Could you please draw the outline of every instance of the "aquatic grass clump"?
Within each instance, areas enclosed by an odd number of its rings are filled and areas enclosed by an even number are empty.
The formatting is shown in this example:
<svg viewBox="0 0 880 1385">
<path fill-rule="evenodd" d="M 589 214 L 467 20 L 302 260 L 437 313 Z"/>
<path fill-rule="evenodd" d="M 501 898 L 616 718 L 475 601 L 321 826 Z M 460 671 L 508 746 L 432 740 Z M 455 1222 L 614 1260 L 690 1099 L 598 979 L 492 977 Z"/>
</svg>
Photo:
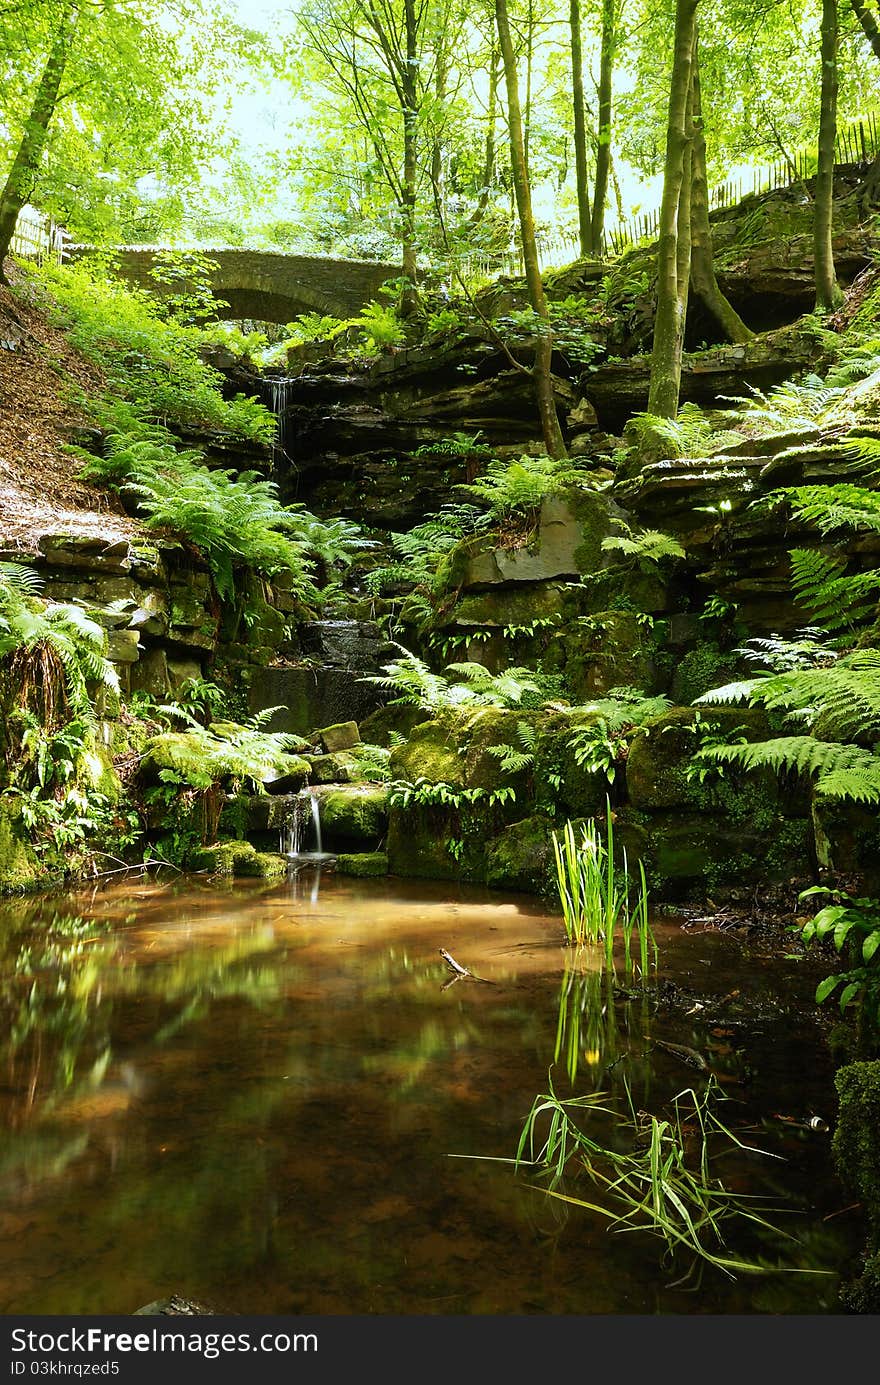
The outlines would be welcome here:
<svg viewBox="0 0 880 1385">
<path fill-rule="evenodd" d="M 616 1232 L 645 1232 L 664 1240 L 663 1262 L 670 1262 L 678 1251 L 695 1257 L 682 1279 L 686 1279 L 703 1263 L 734 1279 L 736 1272 L 769 1273 L 783 1268 L 742 1259 L 725 1251 L 728 1224 L 743 1221 L 794 1241 L 754 1208 L 758 1196 L 732 1192 L 712 1172 L 710 1142 L 723 1138 L 730 1146 L 775 1158 L 779 1157 L 744 1144 L 719 1118 L 714 1105 L 723 1097 L 716 1079 L 711 1078 L 701 1095 L 689 1087 L 673 1097 L 669 1118 L 635 1110 L 628 1088 L 630 1118 L 621 1124 L 632 1132 L 632 1149 L 627 1152 L 601 1144 L 576 1123 L 577 1112 L 615 1114 L 600 1091 L 561 1101 L 549 1082 L 549 1093 L 536 1097 L 520 1137 L 515 1165 L 541 1166 L 550 1186 L 541 1189 L 550 1197 L 602 1216 Z M 558 1188 L 573 1159 L 605 1199 L 593 1201 Z M 538 1132 L 547 1123 L 543 1140 Z"/>
<path fill-rule="evenodd" d="M 578 840 L 572 821 L 566 822 L 561 834 L 552 834 L 558 889 L 568 941 L 578 946 L 603 942 L 605 963 L 610 973 L 614 972 L 614 946 L 616 938 L 622 942 L 625 976 L 632 976 L 634 969 L 634 939 L 637 946 L 640 976 L 647 976 L 652 963 L 656 966 L 657 950 L 648 915 L 648 887 L 642 862 L 638 862 L 638 880 L 631 882 L 625 849 L 622 853 L 622 868 L 616 871 L 614 861 L 613 818 L 607 799 L 604 838 L 596 819 L 582 824 Z"/>
</svg>

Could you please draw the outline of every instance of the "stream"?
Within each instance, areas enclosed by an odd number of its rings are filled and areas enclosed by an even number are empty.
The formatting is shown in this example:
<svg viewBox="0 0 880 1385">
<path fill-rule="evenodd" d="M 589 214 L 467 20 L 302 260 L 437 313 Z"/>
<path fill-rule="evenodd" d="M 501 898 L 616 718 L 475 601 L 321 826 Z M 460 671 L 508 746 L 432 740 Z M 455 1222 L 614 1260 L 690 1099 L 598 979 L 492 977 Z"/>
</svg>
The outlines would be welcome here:
<svg viewBox="0 0 880 1385">
<path fill-rule="evenodd" d="M 318 864 L 298 870 L 285 883 L 141 880 L 0 904 L 2 1034 L 0 1194 L 0 1313 L 127 1313 L 174 1293 L 238 1314 L 368 1314 L 828 1313 L 837 1311 L 837 1276 L 849 1274 L 864 1236 L 830 1158 L 835 1102 L 825 1017 L 811 1003 L 822 960 L 785 958 L 779 944 L 669 917 L 654 920 L 661 965 L 656 984 L 610 992 L 594 966 L 575 968 L 558 919 L 538 899 L 420 881 L 347 879 Z M 683 1088 L 704 1089 L 710 1070 L 724 1096 L 723 1121 L 763 1154 L 732 1148 L 717 1163 L 727 1186 L 768 1199 L 760 1206 L 776 1230 L 735 1226 L 729 1248 L 772 1269 L 729 1278 L 711 1266 L 689 1275 L 686 1255 L 664 1264 L 662 1241 L 645 1233 L 619 1234 L 601 1216 L 547 1196 L 531 1171 L 511 1164 L 527 1114 L 550 1076 L 560 1097 L 600 1091 L 621 1111 L 629 1089 L 635 1108 L 660 1113 Z M 622 1148 L 619 1122 L 600 1115 L 598 1130 Z M 454 980 L 441 947 L 479 977 Z M 574 1178 L 566 1186 L 593 1200 L 597 1190 Z M 700 1055 L 706 1067 L 694 1068 L 675 1045 Z M 559 1033 L 569 1059 L 553 1063 Z"/>
</svg>

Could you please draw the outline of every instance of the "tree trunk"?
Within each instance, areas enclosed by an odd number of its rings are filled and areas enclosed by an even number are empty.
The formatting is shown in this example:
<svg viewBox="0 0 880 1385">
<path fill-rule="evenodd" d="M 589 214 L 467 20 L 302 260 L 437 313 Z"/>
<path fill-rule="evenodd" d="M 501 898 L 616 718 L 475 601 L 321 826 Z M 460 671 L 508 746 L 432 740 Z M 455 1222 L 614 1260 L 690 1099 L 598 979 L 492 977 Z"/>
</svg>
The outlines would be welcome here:
<svg viewBox="0 0 880 1385">
<path fill-rule="evenodd" d="M 861 0 L 851 0 L 852 8 L 876 57 L 880 60 L 880 26 L 872 13 Z"/>
<path fill-rule="evenodd" d="M 833 253 L 833 203 L 835 148 L 836 143 L 838 78 L 837 61 L 838 33 L 838 0 L 823 0 L 821 31 L 821 95 L 814 219 L 814 254 L 817 310 L 830 312 L 838 307 L 843 297 L 837 282 Z"/>
<path fill-rule="evenodd" d="M 674 418 L 678 411 L 681 365 L 681 344 L 683 340 L 682 299 L 679 283 L 679 255 L 678 234 L 679 212 L 686 169 L 686 151 L 691 138 L 688 126 L 692 65 L 698 0 L 677 0 L 673 65 L 671 76 L 664 181 L 659 224 L 657 301 L 649 391 L 648 412 L 656 416 Z"/>
<path fill-rule="evenodd" d="M 418 275 L 416 227 L 418 94 L 417 90 L 418 26 L 416 15 L 415 0 L 405 0 L 404 9 L 406 44 L 406 61 L 401 77 L 401 87 L 404 99 L 403 108 L 403 167 L 401 204 L 402 220 L 402 264 L 403 282 L 399 305 L 402 316 L 411 316 L 418 306 L 417 279 Z"/>
<path fill-rule="evenodd" d="M 24 127 L 22 138 L 0 197 L 0 282 L 6 282 L 3 272 L 3 264 L 10 246 L 20 212 L 32 193 L 47 140 L 49 127 L 56 107 L 69 49 L 79 17 L 75 0 L 70 0 L 63 8 L 36 93 Z"/>
<path fill-rule="evenodd" d="M 538 319 L 533 378 L 545 449 L 550 457 L 561 458 L 567 454 L 559 423 L 553 396 L 551 371 L 552 349 L 552 330 L 539 266 L 529 183 L 526 166 L 522 120 L 515 58 L 509 23 L 507 0 L 495 0 L 496 19 L 506 84 L 512 173 L 519 221 L 525 274 L 530 304 Z"/>
<path fill-rule="evenodd" d="M 498 69 L 499 55 L 493 40 L 490 53 L 488 102 L 487 103 L 487 123 L 482 180 L 482 186 L 479 193 L 477 205 L 467 222 L 467 229 L 475 229 L 484 216 L 488 206 L 492 181 L 495 168 L 497 99 L 499 73 Z"/>
<path fill-rule="evenodd" d="M 613 67 L 616 44 L 616 29 L 615 20 L 616 0 L 603 0 L 598 97 L 597 154 L 594 194 L 591 221 L 592 240 L 596 253 L 601 255 L 603 244 L 605 209 L 611 160 L 612 114 L 612 87 Z"/>
<path fill-rule="evenodd" d="M 702 118 L 698 39 L 695 38 L 692 77 L 692 116 L 693 130 L 691 186 L 691 254 L 690 281 L 693 292 L 716 322 L 728 340 L 741 343 L 750 340 L 754 334 L 745 324 L 719 287 L 715 271 L 710 220 L 705 141 Z"/>
<path fill-rule="evenodd" d="M 592 230 L 587 165 L 587 146 L 580 0 L 570 0 L 570 13 L 573 115 L 577 199 L 578 211 L 580 254 L 583 259 L 592 256 L 594 249 Z"/>
</svg>

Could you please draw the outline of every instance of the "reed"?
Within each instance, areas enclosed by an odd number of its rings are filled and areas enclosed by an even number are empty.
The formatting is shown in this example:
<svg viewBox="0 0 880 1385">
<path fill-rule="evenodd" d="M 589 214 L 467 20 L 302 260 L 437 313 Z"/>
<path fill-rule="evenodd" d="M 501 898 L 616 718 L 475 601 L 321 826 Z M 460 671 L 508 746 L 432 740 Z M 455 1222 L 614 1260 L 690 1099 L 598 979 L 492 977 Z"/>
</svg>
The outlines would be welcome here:
<svg viewBox="0 0 880 1385">
<path fill-rule="evenodd" d="M 713 1078 L 700 1095 L 691 1087 L 675 1096 L 668 1117 L 636 1112 L 627 1089 L 631 1118 L 622 1124 L 631 1131 L 632 1151 L 602 1145 L 577 1124 L 578 1113 L 611 1113 L 602 1092 L 560 1101 L 551 1084 L 549 1092 L 536 1098 L 520 1137 L 515 1164 L 541 1167 L 550 1184 L 541 1191 L 562 1202 L 600 1215 L 614 1232 L 647 1232 L 665 1243 L 663 1258 L 668 1264 L 681 1251 L 691 1256 L 685 1279 L 700 1265 L 708 1264 L 724 1274 L 779 1272 L 825 1273 L 751 1261 L 728 1252 L 726 1239 L 730 1225 L 744 1221 L 766 1231 L 794 1240 L 755 1209 L 757 1198 L 727 1189 L 713 1171 L 709 1145 L 721 1139 L 729 1146 L 767 1154 L 744 1143 L 721 1121 L 714 1107 L 723 1096 Z M 589 1179 L 603 1200 L 594 1201 L 559 1188 L 564 1177 L 578 1174 Z"/>
<path fill-rule="evenodd" d="M 607 799 L 604 833 L 595 819 L 582 824 L 579 838 L 571 821 L 566 822 L 560 834 L 552 834 L 557 882 L 567 939 L 575 946 L 603 943 L 605 964 L 609 974 L 613 974 L 615 941 L 622 943 L 624 973 L 628 978 L 634 974 L 637 954 L 640 976 L 646 977 L 652 964 L 656 966 L 657 950 L 648 915 L 648 889 L 643 865 L 639 862 L 637 881 L 631 879 L 625 850 L 621 852 L 622 869 L 615 870 L 613 816 Z"/>
</svg>

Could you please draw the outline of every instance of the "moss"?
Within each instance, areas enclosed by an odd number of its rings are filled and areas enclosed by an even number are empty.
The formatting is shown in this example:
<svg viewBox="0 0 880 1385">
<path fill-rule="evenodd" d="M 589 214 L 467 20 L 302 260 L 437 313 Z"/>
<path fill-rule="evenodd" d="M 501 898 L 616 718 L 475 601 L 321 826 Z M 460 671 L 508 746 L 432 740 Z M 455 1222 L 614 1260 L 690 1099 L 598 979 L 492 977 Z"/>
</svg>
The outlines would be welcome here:
<svg viewBox="0 0 880 1385">
<path fill-rule="evenodd" d="M 287 867 L 285 858 L 276 853 L 260 852 L 249 842 L 236 840 L 216 843 L 192 852 L 188 860 L 190 870 L 218 875 L 273 879 L 285 876 Z"/>
<path fill-rule="evenodd" d="M 11 801 L 0 798 L 0 894 L 29 891 L 37 888 L 44 882 L 45 872 L 23 835 L 20 813 L 17 806 Z"/>
<path fill-rule="evenodd" d="M 318 792 L 322 835 L 326 846 L 345 845 L 351 842 L 372 842 L 381 839 L 386 831 L 388 816 L 388 790 L 384 785 L 367 784 L 338 786 Z"/>
<path fill-rule="evenodd" d="M 237 840 L 217 843 L 196 850 L 188 857 L 188 866 L 192 871 L 231 876 L 242 873 L 240 867 L 257 856 L 256 850 L 251 843 Z"/>
<path fill-rule="evenodd" d="M 700 743 L 700 726 L 709 725 L 719 727 L 719 734 L 743 734 L 750 740 L 758 740 L 768 733 L 764 714 L 756 710 L 722 707 L 700 710 L 677 706 L 651 720 L 632 740 L 626 765 L 626 780 L 629 797 L 635 807 L 643 809 L 662 809 L 685 806 L 710 811 L 718 806 L 707 786 L 688 781 L 687 770 Z M 741 783 L 745 776 L 730 777 L 729 783 Z"/>
<path fill-rule="evenodd" d="M 623 610 L 606 610 L 595 614 L 574 632 L 563 636 L 566 678 L 576 697 L 585 700 L 595 697 L 616 686 L 630 686 L 652 691 L 656 684 L 656 671 L 653 658 L 653 642 L 639 621 L 635 612 Z"/>
<path fill-rule="evenodd" d="M 857 1313 L 880 1313 L 880 1061 L 850 1063 L 838 1071 L 835 1080 L 839 1101 L 838 1119 L 832 1142 L 832 1149 L 840 1177 L 862 1205 L 867 1226 L 867 1240 L 861 1277 L 841 1288 L 841 1300 L 846 1308 Z"/>
<path fill-rule="evenodd" d="M 285 877 L 287 872 L 287 860 L 278 853 L 255 851 L 253 856 L 248 856 L 240 860 L 236 866 L 235 875 L 245 877 L 255 877 L 263 879 L 279 879 Z"/>
<path fill-rule="evenodd" d="M 442 880 L 481 879 L 480 863 L 461 862 L 450 852 L 450 843 L 462 839 L 458 816 L 454 811 L 416 806 L 406 810 L 393 806 L 389 813 L 388 841 L 387 846 L 390 873 L 401 876 Z"/>
<path fill-rule="evenodd" d="M 701 643 L 685 654 L 678 662 L 673 674 L 669 694 L 675 702 L 684 705 L 689 705 L 709 690 L 729 683 L 741 676 L 741 664 L 733 654 L 722 652 L 715 644 Z"/>
<path fill-rule="evenodd" d="M 385 853 L 377 852 L 369 853 L 340 853 L 336 859 L 336 868 L 342 874 L 357 877 L 380 877 L 388 874 L 388 857 Z"/>
<path fill-rule="evenodd" d="M 429 719 L 430 714 L 421 708 L 407 705 L 387 705 L 379 708 L 363 719 L 360 724 L 361 735 L 365 743 L 388 747 L 393 735 L 408 736 L 416 725 Z"/>
<path fill-rule="evenodd" d="M 539 892 L 545 884 L 554 860 L 551 836 L 554 826 L 553 819 L 546 815 L 535 815 L 509 826 L 489 844 L 486 854 L 485 880 L 490 887 Z"/>
</svg>

